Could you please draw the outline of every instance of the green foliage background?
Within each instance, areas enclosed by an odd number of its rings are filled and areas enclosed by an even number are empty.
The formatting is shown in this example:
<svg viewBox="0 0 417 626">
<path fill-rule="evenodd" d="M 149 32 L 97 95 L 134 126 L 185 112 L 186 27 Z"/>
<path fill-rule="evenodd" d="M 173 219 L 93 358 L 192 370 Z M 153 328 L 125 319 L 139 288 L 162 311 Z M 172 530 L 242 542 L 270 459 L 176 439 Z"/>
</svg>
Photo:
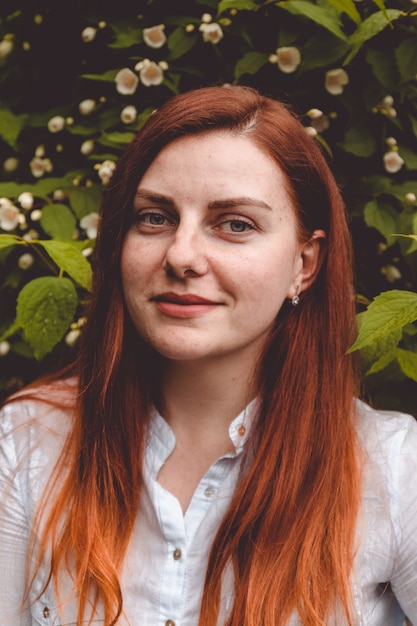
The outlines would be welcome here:
<svg viewBox="0 0 417 626">
<path fill-rule="evenodd" d="M 417 2 L 410 0 L 182 0 L 119 0 L 115 2 L 80 0 L 67 4 L 49 0 L 2 0 L 0 11 L 0 386 L 3 396 L 67 357 L 83 327 L 83 307 L 88 296 L 91 270 L 89 261 L 95 233 L 85 223 L 94 219 L 106 178 L 102 171 L 111 165 L 154 109 L 173 94 L 209 84 L 239 83 L 255 86 L 268 95 L 290 102 L 327 154 L 348 206 L 355 249 L 360 335 L 353 349 L 360 349 L 364 358 L 366 390 L 376 405 L 417 413 L 417 35 Z M 276 62 L 284 47 L 300 51 L 300 63 L 287 71 Z M 326 85 L 326 74 L 333 69 L 346 78 L 338 93 L 330 93 Z M 130 93 L 121 93 L 115 80 L 119 70 L 129 68 Z M 144 29 L 155 28 L 157 48 L 151 45 Z M 135 106 L 130 122 L 120 116 L 127 105 Z M 396 171 L 388 171 L 383 158 L 389 152 Z"/>
</svg>

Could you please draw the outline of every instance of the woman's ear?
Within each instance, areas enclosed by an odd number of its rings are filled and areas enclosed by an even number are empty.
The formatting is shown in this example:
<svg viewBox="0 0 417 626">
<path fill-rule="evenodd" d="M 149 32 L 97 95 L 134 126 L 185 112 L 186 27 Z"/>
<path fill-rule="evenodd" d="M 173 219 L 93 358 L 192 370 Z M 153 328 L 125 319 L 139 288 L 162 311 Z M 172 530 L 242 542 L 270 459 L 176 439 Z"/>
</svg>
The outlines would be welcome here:
<svg viewBox="0 0 417 626">
<path fill-rule="evenodd" d="M 290 300 L 293 296 L 298 295 L 309 287 L 314 281 L 320 270 L 323 260 L 326 235 L 325 231 L 321 230 L 315 230 L 309 240 L 300 246 L 300 256 L 299 269 L 295 277 L 292 288 L 289 294 Z"/>
</svg>

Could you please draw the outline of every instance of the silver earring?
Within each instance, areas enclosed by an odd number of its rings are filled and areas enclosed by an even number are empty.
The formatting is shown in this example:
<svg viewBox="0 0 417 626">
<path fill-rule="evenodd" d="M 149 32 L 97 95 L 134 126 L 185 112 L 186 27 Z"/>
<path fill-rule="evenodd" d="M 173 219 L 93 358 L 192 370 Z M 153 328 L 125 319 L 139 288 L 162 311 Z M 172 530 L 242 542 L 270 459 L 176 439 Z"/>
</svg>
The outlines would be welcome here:
<svg viewBox="0 0 417 626">
<path fill-rule="evenodd" d="M 298 293 L 299 289 L 298 285 L 296 289 L 296 293 L 291 299 L 291 303 L 293 307 L 295 307 L 299 304 L 300 300 Z"/>
</svg>

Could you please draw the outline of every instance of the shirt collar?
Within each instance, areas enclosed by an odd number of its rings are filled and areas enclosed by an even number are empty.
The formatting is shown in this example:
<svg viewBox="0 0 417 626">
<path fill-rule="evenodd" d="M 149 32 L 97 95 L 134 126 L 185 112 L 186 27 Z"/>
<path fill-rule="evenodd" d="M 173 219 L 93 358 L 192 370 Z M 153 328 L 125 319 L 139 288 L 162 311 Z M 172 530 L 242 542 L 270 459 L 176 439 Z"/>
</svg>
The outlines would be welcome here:
<svg viewBox="0 0 417 626">
<path fill-rule="evenodd" d="M 171 453 L 175 446 L 175 436 L 170 426 L 160 414 L 154 406 L 151 412 L 151 423 L 148 444 L 160 459 L 164 462 Z M 235 453 L 227 456 L 237 456 L 241 454 L 248 438 L 258 409 L 258 399 L 256 398 L 251 401 L 239 415 L 233 419 L 229 427 L 229 436 L 235 448 Z"/>
</svg>

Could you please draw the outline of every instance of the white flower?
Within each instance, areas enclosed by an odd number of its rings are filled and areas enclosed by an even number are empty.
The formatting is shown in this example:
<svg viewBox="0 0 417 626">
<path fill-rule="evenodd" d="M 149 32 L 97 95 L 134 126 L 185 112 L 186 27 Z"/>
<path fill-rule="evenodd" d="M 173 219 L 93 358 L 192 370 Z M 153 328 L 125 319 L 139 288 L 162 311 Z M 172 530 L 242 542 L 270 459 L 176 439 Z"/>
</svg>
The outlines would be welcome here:
<svg viewBox="0 0 417 626">
<path fill-rule="evenodd" d="M 0 208 L 5 207 L 9 207 L 14 206 L 10 198 L 6 197 L 0 197 Z"/>
<path fill-rule="evenodd" d="M 407 204 L 414 204 L 416 201 L 416 196 L 414 193 L 410 192 L 406 194 L 405 195 L 405 200 Z"/>
<path fill-rule="evenodd" d="M 42 144 L 41 144 L 37 146 L 35 150 L 35 157 L 42 158 L 45 156 L 45 146 Z"/>
<path fill-rule="evenodd" d="M 388 282 L 392 283 L 396 281 L 401 279 L 402 275 L 399 269 L 393 265 L 388 264 L 390 265 L 383 266 L 380 271 L 385 277 Z"/>
<path fill-rule="evenodd" d="M 389 147 L 393 147 L 397 145 L 397 140 L 393 137 L 387 137 L 385 141 L 386 141 L 386 143 Z"/>
<path fill-rule="evenodd" d="M 402 167 L 404 165 L 404 161 L 398 153 L 397 151 L 392 150 L 384 154 L 383 158 L 384 166 L 385 170 L 389 173 L 395 173 L 399 171 Z"/>
<path fill-rule="evenodd" d="M 34 157 L 29 163 L 29 166 L 31 170 L 32 174 L 35 178 L 40 178 L 46 173 L 52 172 L 53 167 L 52 162 L 47 158 Z"/>
<path fill-rule="evenodd" d="M 9 173 L 13 172 L 18 168 L 19 164 L 19 160 L 15 157 L 8 157 L 3 163 L 3 170 Z"/>
<path fill-rule="evenodd" d="M 277 56 L 277 63 L 280 70 L 285 73 L 291 73 L 295 71 L 301 62 L 301 56 L 300 52 L 297 48 L 293 47 L 281 47 L 276 50 Z"/>
<path fill-rule="evenodd" d="M 317 130 L 312 126 L 308 126 L 304 128 L 306 129 L 304 130 L 308 133 L 307 134 L 313 137 L 317 136 Z"/>
<path fill-rule="evenodd" d="M 0 41 L 0 58 L 4 58 L 8 56 L 13 50 L 14 45 L 12 40 L 8 39 L 4 39 Z"/>
<path fill-rule="evenodd" d="M 121 120 L 124 124 L 129 124 L 135 121 L 137 116 L 137 110 L 135 106 L 131 105 L 128 105 L 122 109 L 120 116 Z"/>
<path fill-rule="evenodd" d="M 93 99 L 86 99 L 82 101 L 81 101 L 78 106 L 79 110 L 82 115 L 88 115 L 92 113 L 96 107 L 96 101 Z"/>
<path fill-rule="evenodd" d="M 125 95 L 131 95 L 135 93 L 140 80 L 138 78 L 129 68 L 123 68 L 117 72 L 115 77 L 116 89 L 120 94 Z"/>
<path fill-rule="evenodd" d="M 157 49 L 162 47 L 166 42 L 167 38 L 164 32 L 165 26 L 166 25 L 160 24 L 155 26 L 143 29 L 143 37 L 145 42 L 149 47 Z"/>
<path fill-rule="evenodd" d="M 53 116 L 48 122 L 47 126 L 48 130 L 52 133 L 56 133 L 59 132 L 64 129 L 65 125 L 65 119 L 63 116 L 57 115 L 58 116 Z"/>
<path fill-rule="evenodd" d="M 93 248 L 91 247 L 86 247 L 88 248 L 84 248 L 81 253 L 82 255 L 83 256 L 87 258 L 88 257 L 93 253 Z"/>
<path fill-rule="evenodd" d="M 18 200 L 19 203 L 22 208 L 26 210 L 30 210 L 32 207 L 34 202 L 34 198 L 32 193 L 28 192 L 24 192 L 19 195 Z"/>
<path fill-rule="evenodd" d="M 5 340 L 4 340 L 0 342 L 0 356 L 6 356 L 9 352 L 11 348 L 11 346 L 9 342 Z"/>
<path fill-rule="evenodd" d="M 68 332 L 65 338 L 65 342 L 68 346 L 72 347 L 77 341 L 78 340 L 81 333 L 80 329 L 76 328 L 77 329 L 73 329 Z"/>
<path fill-rule="evenodd" d="M 143 61 L 138 63 L 135 69 L 138 68 L 140 79 L 144 86 L 155 86 L 159 85 L 163 82 L 164 76 L 164 72 L 160 65 L 148 59 L 144 59 Z"/>
<path fill-rule="evenodd" d="M 42 211 L 40 209 L 36 209 L 31 212 L 30 217 L 32 221 L 38 221 L 41 219 L 42 215 Z"/>
<path fill-rule="evenodd" d="M 198 29 L 202 32 L 202 37 L 204 42 L 210 42 L 213 44 L 217 44 L 224 37 L 223 32 L 221 26 L 215 22 L 210 23 L 202 23 Z"/>
<path fill-rule="evenodd" d="M 201 17 L 201 22 L 206 23 L 210 23 L 212 20 L 212 15 L 209 13 L 204 13 Z"/>
<path fill-rule="evenodd" d="M 81 34 L 81 37 L 84 42 L 89 42 L 93 41 L 96 35 L 97 31 L 97 29 L 93 27 L 89 26 L 84 28 Z"/>
<path fill-rule="evenodd" d="M 394 98 L 390 95 L 388 95 L 384 97 L 382 101 L 382 105 L 388 107 L 392 107 L 394 103 Z"/>
<path fill-rule="evenodd" d="M 26 233 L 21 237 L 24 239 L 24 240 L 29 242 L 35 240 L 39 239 L 39 233 L 35 229 L 31 229 Z"/>
<path fill-rule="evenodd" d="M 323 113 L 320 109 L 316 108 L 311 108 L 306 114 L 310 119 L 310 127 L 312 127 L 319 133 L 320 133 L 328 129 L 330 125 L 329 117 Z"/>
<path fill-rule="evenodd" d="M 27 227 L 27 223 L 26 216 L 22 213 L 20 213 L 19 216 L 19 227 L 20 229 L 24 229 Z"/>
<path fill-rule="evenodd" d="M 91 140 L 85 140 L 82 144 L 80 148 L 80 152 L 84 155 L 88 155 L 92 153 L 94 149 L 94 141 L 90 139 Z"/>
<path fill-rule="evenodd" d="M 65 192 L 61 189 L 56 189 L 53 193 L 53 199 L 58 202 L 59 202 L 65 199 Z"/>
<path fill-rule="evenodd" d="M 327 71 L 325 77 L 325 87 L 328 92 L 333 95 L 340 95 L 343 91 L 344 86 L 349 83 L 349 77 L 346 71 L 340 68 Z"/>
<path fill-rule="evenodd" d="M 83 217 L 80 221 L 80 227 L 85 230 L 89 239 L 95 239 L 97 236 L 97 231 L 99 219 L 98 213 L 93 212 Z"/>
<path fill-rule="evenodd" d="M 18 265 L 22 270 L 26 270 L 28 269 L 33 265 L 34 261 L 34 257 L 32 254 L 28 253 L 24 253 L 19 257 L 18 261 Z"/>
<path fill-rule="evenodd" d="M 98 171 L 98 175 L 104 185 L 108 184 L 110 180 L 116 166 L 115 162 L 114 162 L 110 160 L 106 160 L 99 166 Z"/>
<path fill-rule="evenodd" d="M 0 206 L 0 228 L 5 231 L 11 231 L 18 227 L 19 221 L 19 209 L 12 204 L 2 203 Z"/>
</svg>

